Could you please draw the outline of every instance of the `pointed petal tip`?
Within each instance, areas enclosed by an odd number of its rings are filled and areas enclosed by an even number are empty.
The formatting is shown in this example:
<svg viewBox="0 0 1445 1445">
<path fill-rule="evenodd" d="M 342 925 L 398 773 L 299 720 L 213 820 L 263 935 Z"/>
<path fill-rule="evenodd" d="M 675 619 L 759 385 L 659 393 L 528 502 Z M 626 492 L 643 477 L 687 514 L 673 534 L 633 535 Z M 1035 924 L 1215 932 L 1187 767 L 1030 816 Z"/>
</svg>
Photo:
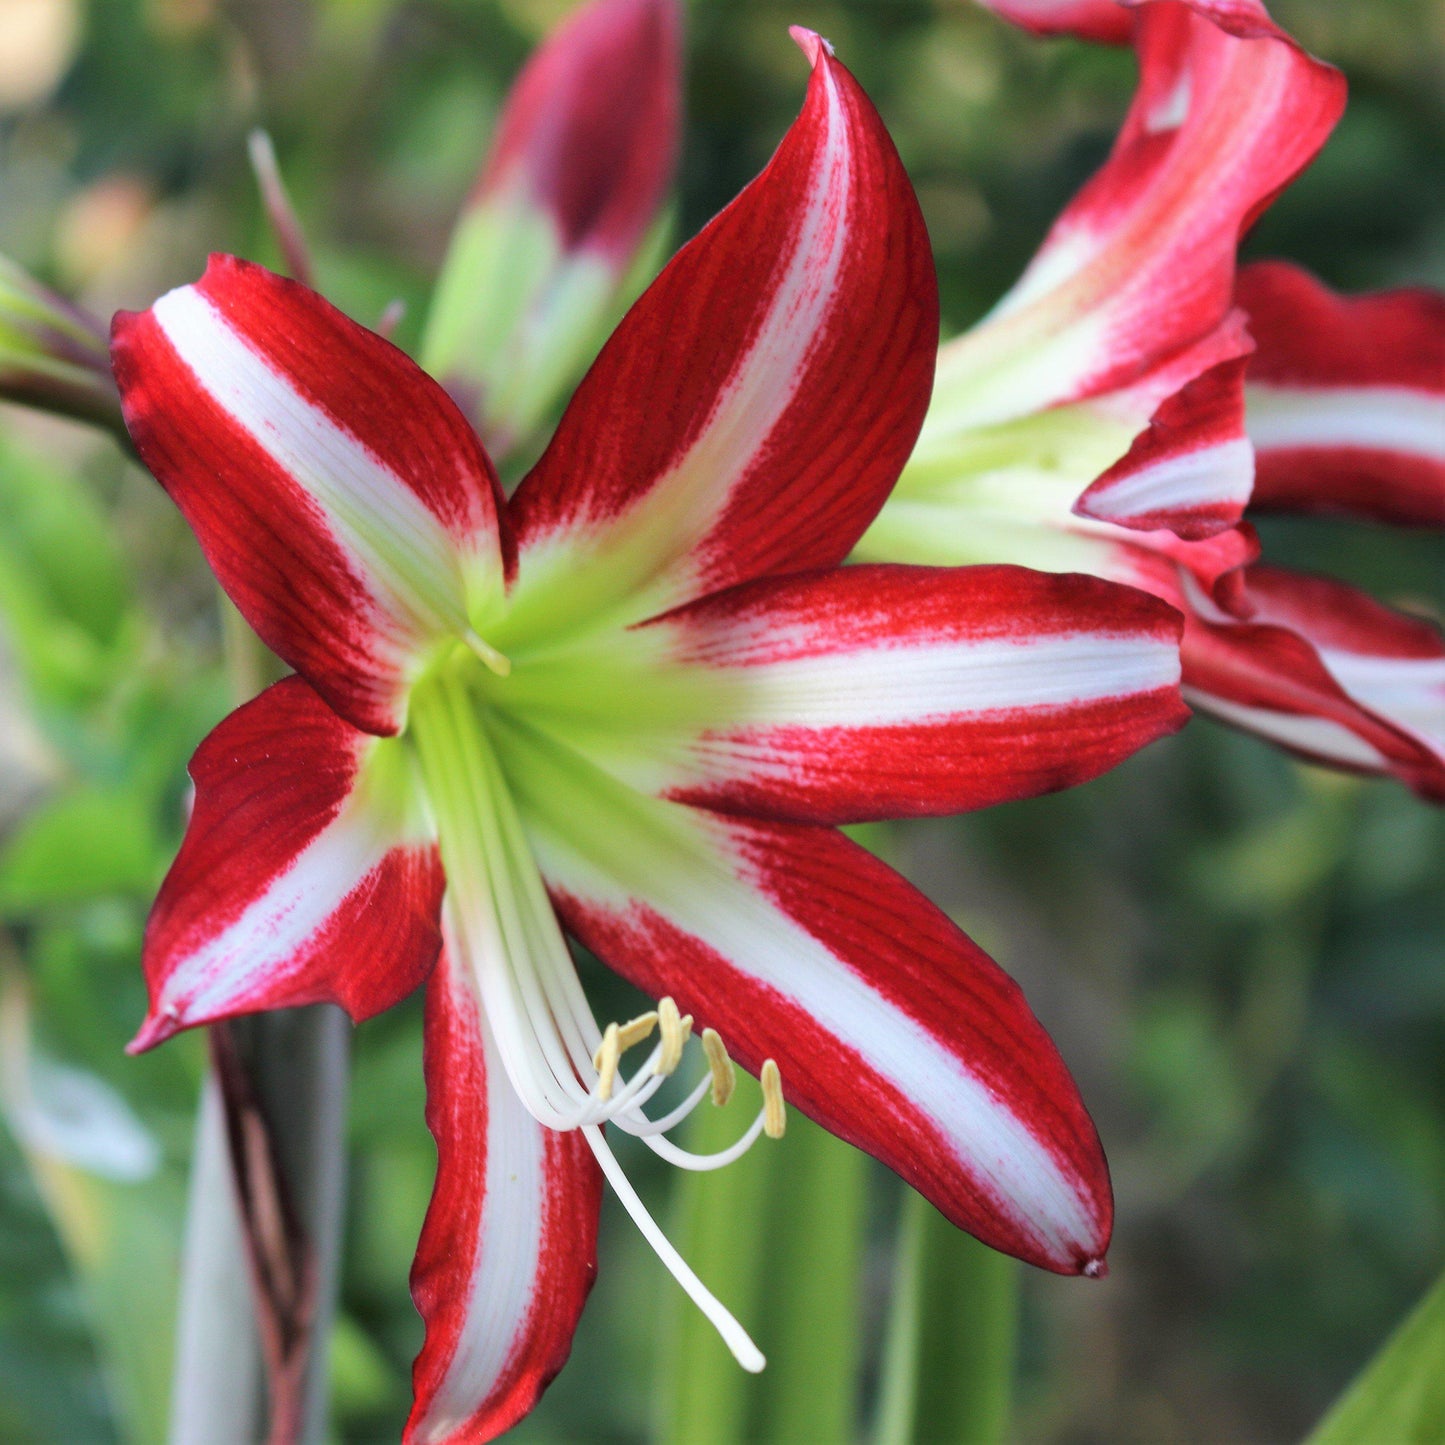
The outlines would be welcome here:
<svg viewBox="0 0 1445 1445">
<path fill-rule="evenodd" d="M 835 53 L 832 43 L 814 31 L 802 26 L 794 25 L 789 27 L 789 35 L 799 46 L 808 58 L 811 65 L 816 68 L 824 57 L 833 58 Z"/>
<path fill-rule="evenodd" d="M 133 1056 L 146 1052 L 168 1040 L 185 1027 L 183 1020 L 173 1008 L 149 1013 L 137 1034 L 126 1046 L 126 1054 Z"/>
<path fill-rule="evenodd" d="M 1090 1279 L 1102 1279 L 1107 1277 L 1109 1273 L 1109 1268 L 1106 1260 L 1102 1256 L 1091 1258 L 1084 1262 L 1079 1271 L 1082 1277 Z"/>
</svg>

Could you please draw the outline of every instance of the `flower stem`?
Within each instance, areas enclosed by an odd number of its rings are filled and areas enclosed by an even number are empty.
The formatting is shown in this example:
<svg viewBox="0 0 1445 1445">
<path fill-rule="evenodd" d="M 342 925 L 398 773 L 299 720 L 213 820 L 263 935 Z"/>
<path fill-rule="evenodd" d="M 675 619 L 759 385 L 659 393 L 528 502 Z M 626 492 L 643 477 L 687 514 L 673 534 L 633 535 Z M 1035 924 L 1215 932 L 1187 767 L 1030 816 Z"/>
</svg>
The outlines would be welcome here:
<svg viewBox="0 0 1445 1445">
<path fill-rule="evenodd" d="M 344 1137 L 349 1056 L 349 1023 L 340 1009 L 324 1006 L 264 1014 L 213 1026 L 213 1065 L 202 1094 L 183 1257 L 170 1433 L 171 1445 L 248 1445 L 264 1436 L 274 1445 L 317 1445 L 326 1438 L 328 1344 L 337 1291 L 345 1182 Z M 224 598 L 220 599 L 228 674 L 238 703 L 257 692 L 274 663 Z"/>
<path fill-rule="evenodd" d="M 1017 1345 L 1019 1268 L 1016 1261 L 984 1246 L 952 1225 L 920 1196 L 908 1191 L 900 1220 L 894 1304 L 889 1317 L 874 1445 L 905 1445 L 920 1438 L 946 1445 L 997 1445 L 1006 1438 L 1012 1409 L 1014 1369 Z"/>
<path fill-rule="evenodd" d="M 181 1264 L 181 1284 L 171 1403 L 169 1445 L 247 1445 L 259 1438 L 264 1406 L 260 1342 L 250 1290 L 240 1220 L 232 1179 L 223 1106 L 215 1074 L 208 1074 L 202 1086 L 192 1160 L 189 1200 Z"/>
</svg>

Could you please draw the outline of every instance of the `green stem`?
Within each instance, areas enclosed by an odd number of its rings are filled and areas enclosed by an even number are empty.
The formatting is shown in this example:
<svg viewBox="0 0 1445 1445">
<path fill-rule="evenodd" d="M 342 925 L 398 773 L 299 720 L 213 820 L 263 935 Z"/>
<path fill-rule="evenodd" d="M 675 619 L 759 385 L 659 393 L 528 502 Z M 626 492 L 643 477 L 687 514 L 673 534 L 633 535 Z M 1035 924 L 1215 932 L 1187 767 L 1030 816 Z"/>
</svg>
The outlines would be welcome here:
<svg viewBox="0 0 1445 1445">
<path fill-rule="evenodd" d="M 865 1155 L 794 1112 L 776 1159 L 777 1180 L 771 1198 L 769 1296 L 760 1332 L 771 1365 L 761 1381 L 761 1410 L 756 1439 L 775 1445 L 845 1445 L 856 1435 L 864 1232 L 869 1161 Z"/>
<path fill-rule="evenodd" d="M 1019 1268 L 1016 1261 L 984 1246 L 950 1224 L 920 1196 L 910 1193 L 905 1201 L 901 1223 L 894 1312 L 890 1317 L 876 1445 L 902 1445 L 906 1442 L 935 1442 L 939 1445 L 999 1445 L 1007 1436 L 1012 1409 L 1014 1370 L 1017 1346 Z"/>
<path fill-rule="evenodd" d="M 777 1149 L 763 1140 L 745 1156 L 723 1170 L 677 1176 L 670 1237 L 701 1278 L 751 1332 L 763 1294 L 766 1211 Z M 742 1371 L 711 1325 L 679 1290 L 669 1291 L 657 1372 L 657 1439 L 667 1445 L 728 1445 L 746 1438 L 748 1409 L 757 1381 Z M 685 1146 L 702 1154 L 728 1147 L 737 1135 L 742 1106 L 736 1099 L 726 1110 L 703 1107 L 688 1122 Z"/>
</svg>

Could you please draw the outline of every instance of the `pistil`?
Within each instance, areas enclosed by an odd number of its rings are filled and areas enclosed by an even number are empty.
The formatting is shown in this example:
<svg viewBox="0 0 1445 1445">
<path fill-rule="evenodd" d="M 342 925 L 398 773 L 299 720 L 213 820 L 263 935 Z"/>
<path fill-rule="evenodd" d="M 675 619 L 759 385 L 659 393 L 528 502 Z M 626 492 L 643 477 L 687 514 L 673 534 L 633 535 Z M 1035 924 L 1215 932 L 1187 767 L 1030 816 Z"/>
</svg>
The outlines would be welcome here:
<svg viewBox="0 0 1445 1445">
<path fill-rule="evenodd" d="M 505 678 L 510 675 L 512 668 L 510 659 L 487 642 L 473 630 L 468 628 L 463 636 L 466 644 L 473 654 L 479 658 L 488 669 L 498 677 Z"/>
</svg>

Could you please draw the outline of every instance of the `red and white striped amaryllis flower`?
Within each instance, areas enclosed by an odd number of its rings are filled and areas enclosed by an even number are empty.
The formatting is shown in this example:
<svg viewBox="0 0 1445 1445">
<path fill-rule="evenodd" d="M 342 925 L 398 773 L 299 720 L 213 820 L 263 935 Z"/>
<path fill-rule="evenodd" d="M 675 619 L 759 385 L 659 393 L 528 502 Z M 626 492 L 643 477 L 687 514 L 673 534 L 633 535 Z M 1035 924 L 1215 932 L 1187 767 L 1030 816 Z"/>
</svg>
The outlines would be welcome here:
<svg viewBox="0 0 1445 1445">
<path fill-rule="evenodd" d="M 446 387 L 476 426 L 496 462 L 528 446 L 542 425 L 551 419 L 624 308 L 657 269 L 663 224 L 658 221 L 676 166 L 681 118 L 681 22 L 679 0 L 592 0 L 570 16 L 531 57 L 509 93 L 481 174 L 456 226 L 430 309 L 418 359 Z"/>
<path fill-rule="evenodd" d="M 833 825 L 900 814 L 948 813 L 1081 782 L 1180 724 L 1177 614 L 1149 596 L 1097 580 L 999 568 L 839 567 L 892 488 L 926 412 L 937 341 L 937 290 L 921 215 L 890 140 L 864 94 L 816 35 L 796 32 L 814 67 L 803 111 L 764 173 L 669 264 L 605 346 L 536 467 L 504 502 L 489 460 L 447 394 L 404 356 L 303 288 L 231 257 L 114 327 L 114 366 L 136 448 L 190 521 L 219 579 L 258 632 L 297 671 L 220 724 L 194 758 L 195 810 L 146 932 L 150 1014 L 133 1047 L 240 1012 L 329 999 L 366 1018 L 428 979 L 425 1069 L 440 1166 L 412 1281 L 426 1325 L 410 1438 L 482 1439 L 522 1416 L 563 1361 L 591 1278 L 603 1172 L 670 1268 L 751 1369 L 762 1357 L 656 1230 L 604 1143 L 604 1123 L 633 1133 L 682 1166 L 714 1166 L 782 1124 L 782 1097 L 884 1161 L 979 1238 L 1060 1273 L 1100 1273 L 1113 1212 L 1105 1161 L 1075 1085 L 1017 989 L 940 911 Z M 765 1109 L 724 1156 L 693 1159 L 666 1135 L 694 1105 L 731 1087 L 724 1042 L 764 1083 Z M 660 1003 L 641 1020 L 599 1028 L 578 980 L 563 928 Z M 694 1020 L 710 1067 L 681 1105 L 654 1119 L 645 1107 L 679 1060 Z M 658 1043 L 630 1074 L 620 1056 L 655 1033 Z"/>
<path fill-rule="evenodd" d="M 1150 590 L 1185 611 L 1184 695 L 1197 706 L 1318 762 L 1396 776 L 1429 798 L 1445 792 L 1445 644 L 1436 630 L 1337 583 L 1258 563 L 1259 541 L 1243 519 L 1259 455 L 1259 500 L 1264 506 L 1332 510 L 1438 526 L 1445 513 L 1445 339 L 1439 299 L 1421 291 L 1344 302 L 1290 267 L 1235 268 L 1239 234 L 1318 151 L 1344 107 L 1344 80 L 1273 25 L 1259 0 L 985 0 L 1029 29 L 1134 41 L 1141 85 L 1110 158 L 1063 213 L 1019 283 L 978 326 L 942 347 L 935 396 L 916 451 L 891 499 L 854 554 L 861 559 L 937 564 L 998 561 L 1105 576 Z"/>
<path fill-rule="evenodd" d="M 1445 294 L 1414 288 L 1344 299 L 1305 272 L 1285 263 L 1267 261 L 1242 268 L 1235 293 L 1256 344 L 1246 377 L 1247 427 L 1257 461 L 1251 511 L 1331 514 L 1416 528 L 1445 529 Z M 1385 606 L 1346 583 L 1254 561 L 1219 580 L 1211 591 L 1186 582 L 1185 674 L 1192 696 L 1217 715 L 1280 742 L 1304 757 L 1363 772 L 1393 774 L 1430 801 L 1445 802 L 1445 638 L 1436 625 Z"/>
</svg>

